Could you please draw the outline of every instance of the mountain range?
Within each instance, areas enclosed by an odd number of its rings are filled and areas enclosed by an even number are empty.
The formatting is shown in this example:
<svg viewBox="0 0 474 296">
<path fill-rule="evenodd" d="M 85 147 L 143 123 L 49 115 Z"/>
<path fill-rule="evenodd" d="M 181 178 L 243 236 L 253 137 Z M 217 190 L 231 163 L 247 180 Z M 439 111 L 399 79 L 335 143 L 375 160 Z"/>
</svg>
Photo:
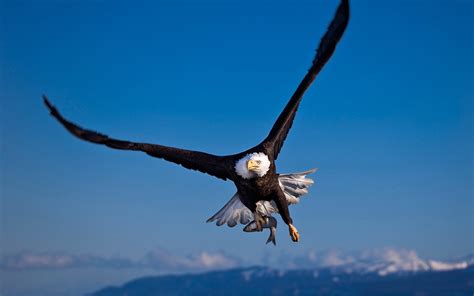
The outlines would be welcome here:
<svg viewBox="0 0 474 296">
<path fill-rule="evenodd" d="M 409 251 L 405 253 L 385 251 L 378 256 L 363 254 L 356 257 L 349 256 L 345 257 L 327 255 L 323 261 L 311 260 L 311 256 L 306 258 L 307 262 L 316 267 L 281 270 L 273 268 L 256 266 L 192 274 L 140 277 L 121 286 L 107 287 L 91 294 L 91 296 L 113 296 L 198 295 L 336 295 L 340 296 L 385 295 L 397 296 L 404 295 L 474 295 L 474 256 L 470 255 L 460 259 L 456 262 L 445 262 L 430 260 L 426 261 L 419 258 Z"/>
</svg>

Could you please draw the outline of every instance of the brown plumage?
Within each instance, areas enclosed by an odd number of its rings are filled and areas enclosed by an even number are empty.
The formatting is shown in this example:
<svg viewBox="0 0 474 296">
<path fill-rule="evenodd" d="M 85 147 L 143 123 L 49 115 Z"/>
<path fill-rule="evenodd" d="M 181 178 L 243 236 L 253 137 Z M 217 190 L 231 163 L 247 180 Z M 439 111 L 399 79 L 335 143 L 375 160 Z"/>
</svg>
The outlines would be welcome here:
<svg viewBox="0 0 474 296">
<path fill-rule="evenodd" d="M 303 95 L 332 55 L 346 28 L 349 18 L 349 5 L 348 0 L 342 0 L 327 31 L 321 40 L 311 67 L 279 116 L 268 135 L 260 144 L 246 151 L 234 155 L 218 156 L 202 152 L 187 150 L 155 144 L 133 142 L 111 138 L 103 134 L 82 128 L 64 118 L 50 102 L 47 97 L 43 96 L 44 102 L 51 113 L 70 133 L 83 140 L 107 146 L 114 149 L 141 151 L 151 156 L 163 159 L 181 165 L 186 168 L 202 172 L 224 180 L 230 179 L 235 183 L 241 202 L 255 214 L 256 202 L 261 200 L 274 201 L 285 223 L 289 225 L 291 238 L 297 242 L 299 235 L 293 226 L 285 196 L 278 183 L 275 162 L 291 127 Z M 236 163 L 243 158 L 252 153 L 264 153 L 270 162 L 269 167 L 263 176 L 257 176 L 250 178 L 243 177 L 236 170 Z"/>
</svg>

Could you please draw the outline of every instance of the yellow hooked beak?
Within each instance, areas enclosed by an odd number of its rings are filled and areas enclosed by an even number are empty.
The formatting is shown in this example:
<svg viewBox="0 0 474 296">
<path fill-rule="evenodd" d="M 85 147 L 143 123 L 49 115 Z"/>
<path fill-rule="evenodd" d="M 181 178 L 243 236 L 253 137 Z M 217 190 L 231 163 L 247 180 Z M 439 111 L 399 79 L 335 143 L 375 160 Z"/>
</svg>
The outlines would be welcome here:
<svg viewBox="0 0 474 296">
<path fill-rule="evenodd" d="M 247 165 L 247 169 L 250 171 L 254 171 L 258 169 L 259 168 L 259 164 L 256 161 L 252 160 L 248 160 Z"/>
</svg>

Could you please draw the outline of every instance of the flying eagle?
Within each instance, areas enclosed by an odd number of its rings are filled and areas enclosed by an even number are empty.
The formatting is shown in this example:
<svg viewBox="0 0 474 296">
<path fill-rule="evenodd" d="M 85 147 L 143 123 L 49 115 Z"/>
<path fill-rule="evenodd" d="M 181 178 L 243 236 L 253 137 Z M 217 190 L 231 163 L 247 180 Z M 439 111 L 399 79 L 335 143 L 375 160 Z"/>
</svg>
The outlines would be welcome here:
<svg viewBox="0 0 474 296">
<path fill-rule="evenodd" d="M 287 205 L 297 203 L 300 197 L 308 192 L 308 188 L 313 182 L 305 176 L 315 170 L 292 174 L 277 174 L 275 162 L 291 127 L 303 95 L 332 55 L 347 26 L 349 18 L 349 5 L 348 0 L 342 0 L 334 17 L 320 43 L 311 67 L 279 116 L 268 135 L 263 141 L 256 146 L 238 154 L 223 156 L 219 156 L 201 152 L 182 149 L 155 144 L 133 142 L 111 138 L 103 134 L 82 128 L 64 118 L 50 102 L 47 97 L 43 96 L 44 102 L 51 114 L 55 118 L 73 135 L 83 140 L 98 144 L 102 144 L 115 149 L 140 151 L 152 156 L 176 163 L 188 169 L 196 170 L 224 180 L 232 180 L 238 191 L 224 207 L 207 221 L 215 221 L 218 226 L 225 224 L 232 227 L 239 223 L 245 224 L 252 223 L 257 231 L 261 231 L 272 214 L 278 212 L 289 228 L 289 232 L 292 240 L 298 242 L 300 235 L 294 226 Z"/>
</svg>

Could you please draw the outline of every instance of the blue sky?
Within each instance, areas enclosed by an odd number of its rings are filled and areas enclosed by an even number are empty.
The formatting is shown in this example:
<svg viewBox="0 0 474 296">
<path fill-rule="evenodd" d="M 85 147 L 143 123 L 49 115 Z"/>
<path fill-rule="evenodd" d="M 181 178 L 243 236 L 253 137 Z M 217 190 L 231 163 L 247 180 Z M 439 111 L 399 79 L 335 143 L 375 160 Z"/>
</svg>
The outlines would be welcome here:
<svg viewBox="0 0 474 296">
<path fill-rule="evenodd" d="M 279 172 L 286 173 L 320 167 L 310 194 L 290 210 L 301 235 L 301 243 L 292 243 L 282 222 L 277 235 L 278 247 L 264 246 L 267 234 L 252 234 L 204 223 L 234 194 L 234 185 L 139 153 L 116 151 L 79 141 L 64 131 L 48 114 L 39 97 L 45 92 L 66 117 L 84 126 L 119 138 L 157 143 L 219 154 L 231 154 L 248 148 L 262 140 L 309 67 L 315 49 L 337 6 L 337 1 L 288 2 L 186 1 L 162 1 L 137 3 L 101 1 L 3 1 L 2 13 L 1 62 L 2 187 L 1 244 L 4 253 L 15 253 L 24 251 L 81 253 L 139 258 L 157 246 L 181 254 L 218 250 L 256 262 L 264 255 L 318 249 L 360 250 L 385 246 L 415 249 L 425 257 L 448 258 L 466 254 L 474 250 L 473 191 L 473 83 L 473 4 L 469 1 L 353 1 L 351 22 L 337 51 L 306 95 L 277 164 Z"/>
</svg>

